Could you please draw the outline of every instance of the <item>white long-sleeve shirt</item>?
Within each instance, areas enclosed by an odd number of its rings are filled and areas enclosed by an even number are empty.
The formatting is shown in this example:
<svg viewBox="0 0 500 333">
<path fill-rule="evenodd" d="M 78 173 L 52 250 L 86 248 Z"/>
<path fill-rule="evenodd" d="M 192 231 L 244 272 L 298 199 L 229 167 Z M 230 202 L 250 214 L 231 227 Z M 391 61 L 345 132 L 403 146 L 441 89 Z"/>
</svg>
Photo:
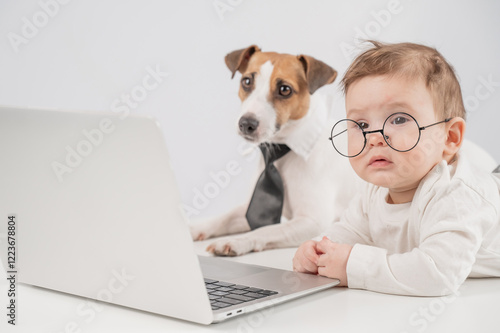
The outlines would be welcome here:
<svg viewBox="0 0 500 333">
<path fill-rule="evenodd" d="M 421 182 L 411 203 L 389 205 L 386 201 L 388 189 L 369 184 L 351 203 L 340 222 L 334 224 L 327 234 L 332 241 L 354 245 L 347 264 L 348 287 L 394 294 L 429 296 L 445 295 L 455 292 L 467 277 L 500 276 L 500 174 L 487 173 L 474 167 L 458 154 L 457 159 L 452 165 L 448 165 L 443 161 L 432 169 Z"/>
</svg>

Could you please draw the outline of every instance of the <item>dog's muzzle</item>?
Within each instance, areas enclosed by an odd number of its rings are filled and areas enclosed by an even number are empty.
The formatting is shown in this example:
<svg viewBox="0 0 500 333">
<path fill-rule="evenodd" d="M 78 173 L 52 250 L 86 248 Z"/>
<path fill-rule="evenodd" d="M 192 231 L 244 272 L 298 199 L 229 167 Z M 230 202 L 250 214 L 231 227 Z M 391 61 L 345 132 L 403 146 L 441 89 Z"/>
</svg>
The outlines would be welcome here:
<svg viewBox="0 0 500 333">
<path fill-rule="evenodd" d="M 259 124 L 259 121 L 252 116 L 247 116 L 245 115 L 240 118 L 238 125 L 239 123 L 239 129 L 242 134 L 246 136 L 252 136 L 257 129 Z"/>
</svg>

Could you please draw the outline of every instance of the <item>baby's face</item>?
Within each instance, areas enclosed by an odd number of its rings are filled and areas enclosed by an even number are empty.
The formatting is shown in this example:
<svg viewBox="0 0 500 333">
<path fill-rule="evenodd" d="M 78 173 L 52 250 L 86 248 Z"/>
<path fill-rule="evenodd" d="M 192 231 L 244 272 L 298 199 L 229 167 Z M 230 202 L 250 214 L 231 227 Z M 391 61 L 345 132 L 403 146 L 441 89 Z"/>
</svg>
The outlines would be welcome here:
<svg viewBox="0 0 500 333">
<path fill-rule="evenodd" d="M 366 134 L 367 143 L 361 154 L 350 159 L 352 167 L 362 179 L 376 185 L 389 188 L 390 202 L 407 202 L 412 200 L 413 195 L 421 180 L 433 167 L 443 159 L 446 138 L 445 123 L 422 130 L 419 142 L 412 150 L 405 152 L 398 152 L 388 146 L 381 133 Z M 382 130 L 385 120 L 394 113 L 403 112 L 409 114 L 414 117 L 420 128 L 445 119 L 437 119 L 430 93 L 422 80 L 410 80 L 383 75 L 366 77 L 355 82 L 350 86 L 346 96 L 346 102 L 347 118 L 362 124 L 364 131 Z"/>
</svg>

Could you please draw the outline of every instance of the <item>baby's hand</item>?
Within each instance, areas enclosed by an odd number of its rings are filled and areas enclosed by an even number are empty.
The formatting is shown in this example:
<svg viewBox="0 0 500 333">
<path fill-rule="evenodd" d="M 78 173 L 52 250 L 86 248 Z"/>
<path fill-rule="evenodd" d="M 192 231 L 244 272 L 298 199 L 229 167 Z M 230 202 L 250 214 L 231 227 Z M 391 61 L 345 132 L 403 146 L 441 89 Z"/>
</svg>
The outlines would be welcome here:
<svg viewBox="0 0 500 333">
<path fill-rule="evenodd" d="M 346 269 L 352 246 L 345 244 L 334 243 L 325 236 L 321 241 L 317 243 L 316 248 L 319 253 L 324 253 L 319 256 L 317 263 L 318 274 L 326 277 L 335 278 L 340 280 L 339 286 L 346 286 L 348 285 Z"/>
<path fill-rule="evenodd" d="M 317 274 L 318 270 L 317 261 L 319 257 L 316 246 L 318 242 L 316 241 L 310 240 L 303 243 L 298 249 L 293 259 L 293 270 L 299 272 L 304 273 Z"/>
</svg>

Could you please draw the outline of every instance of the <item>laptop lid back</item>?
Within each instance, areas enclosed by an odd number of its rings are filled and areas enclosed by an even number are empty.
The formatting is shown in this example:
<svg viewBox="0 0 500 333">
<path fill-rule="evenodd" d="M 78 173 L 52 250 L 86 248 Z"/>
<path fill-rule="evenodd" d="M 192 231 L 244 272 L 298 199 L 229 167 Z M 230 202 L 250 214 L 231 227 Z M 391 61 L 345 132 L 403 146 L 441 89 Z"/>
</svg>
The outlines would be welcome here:
<svg viewBox="0 0 500 333">
<path fill-rule="evenodd" d="M 163 137 L 157 122 L 151 118 L 133 115 L 127 117 L 112 113 L 67 112 L 1 107 L 0 112 L 0 203 L 1 217 L 5 219 L 12 214 L 16 215 L 18 240 L 18 281 L 25 283 L 173 317 L 208 324 L 213 318 L 198 262 L 180 205 L 180 200 Z"/>
</svg>

